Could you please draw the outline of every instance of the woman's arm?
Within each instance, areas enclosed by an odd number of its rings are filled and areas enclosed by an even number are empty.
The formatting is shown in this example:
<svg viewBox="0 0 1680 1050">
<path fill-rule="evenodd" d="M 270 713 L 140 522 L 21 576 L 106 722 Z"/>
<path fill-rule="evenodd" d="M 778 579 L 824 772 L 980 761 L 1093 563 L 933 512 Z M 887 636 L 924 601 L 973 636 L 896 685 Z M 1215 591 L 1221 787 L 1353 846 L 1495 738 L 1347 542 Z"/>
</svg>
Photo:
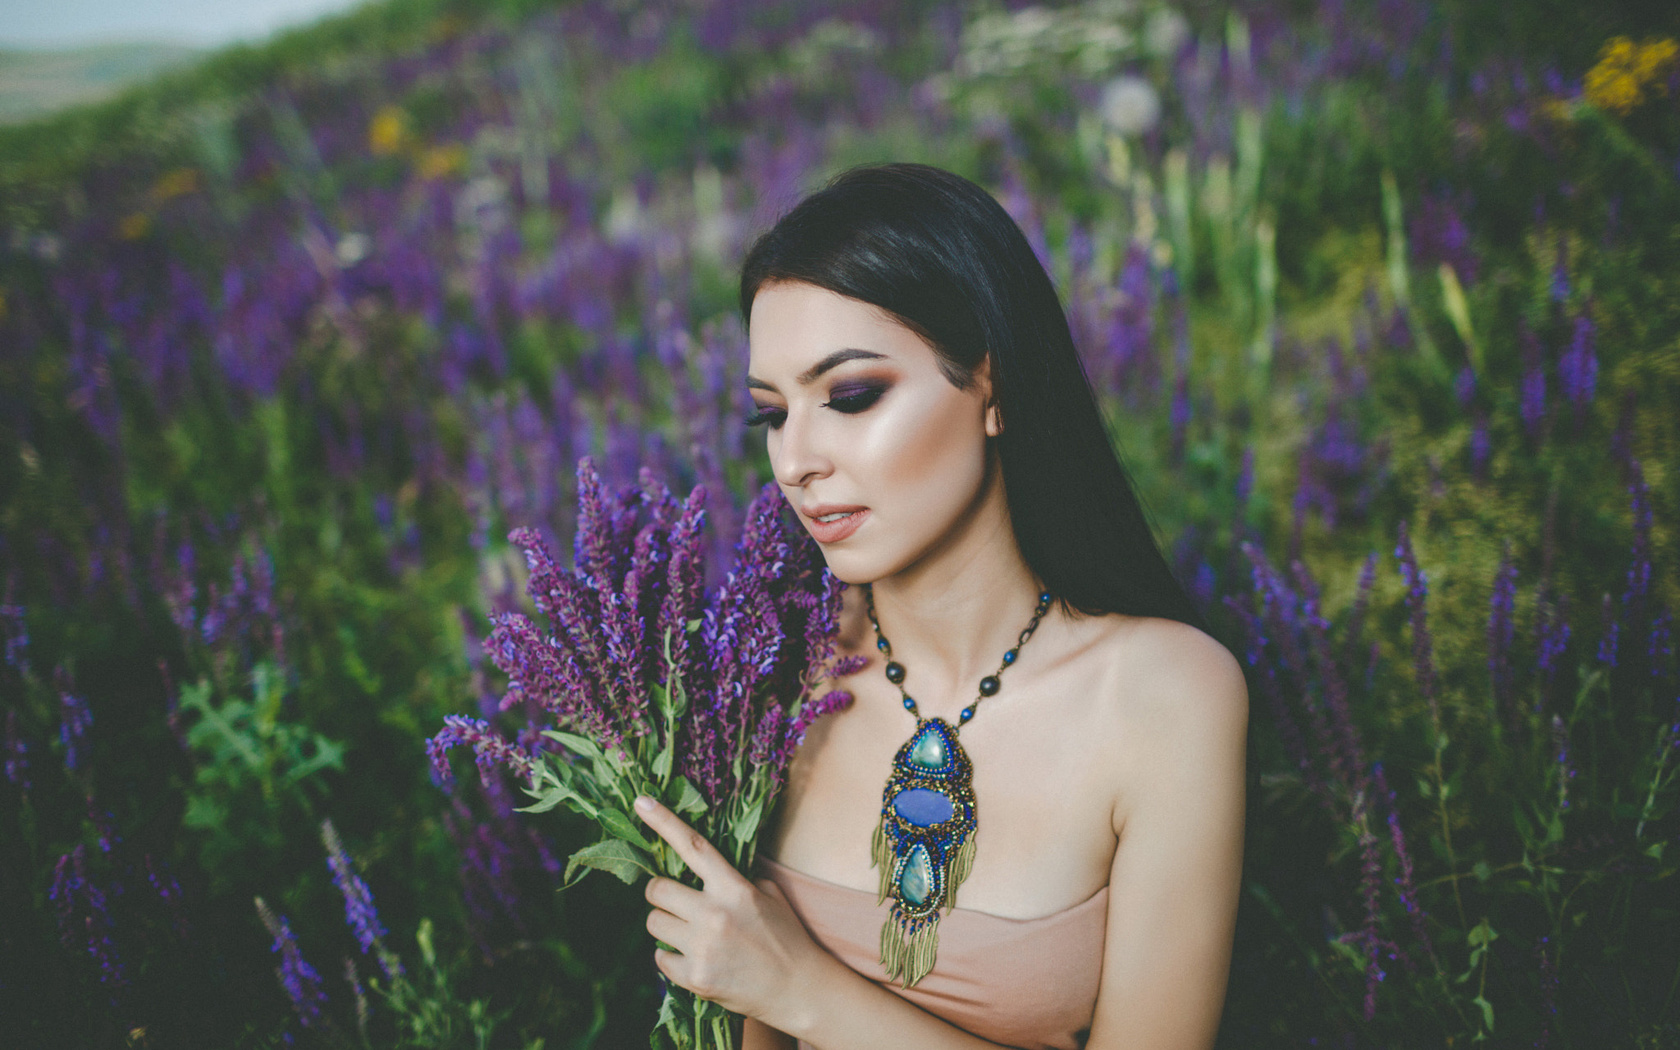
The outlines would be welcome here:
<svg viewBox="0 0 1680 1050">
<path fill-rule="evenodd" d="M 742 1050 L 795 1050 L 796 1042 L 793 1038 L 768 1027 L 753 1018 L 749 1017 L 744 1020 Z"/>
<path fill-rule="evenodd" d="M 1114 828 L 1121 839 L 1112 865 L 1104 965 L 1088 1050 L 1205 1050 L 1213 1045 L 1223 1006 L 1241 881 L 1245 796 L 1247 689 L 1239 664 L 1223 646 L 1196 629 L 1176 624 L 1162 631 L 1157 674 L 1137 685 L 1126 716 L 1135 737 L 1127 748 L 1122 801 Z"/>
<path fill-rule="evenodd" d="M 1000 1046 L 958 1029 L 850 969 L 813 941 L 777 886 L 767 879 L 756 885 L 740 873 L 708 841 L 668 809 L 647 798 L 637 800 L 637 811 L 703 881 L 700 890 L 663 877 L 648 882 L 645 897 L 655 906 L 646 923 L 650 934 L 678 950 L 654 949 L 655 965 L 670 981 L 739 1014 L 759 1020 L 770 1032 L 753 1032 L 752 1039 L 784 1033 L 827 1050 L 879 1050 L 884 1047 L 916 1046 L 922 1050 L 992 1050 Z"/>
</svg>

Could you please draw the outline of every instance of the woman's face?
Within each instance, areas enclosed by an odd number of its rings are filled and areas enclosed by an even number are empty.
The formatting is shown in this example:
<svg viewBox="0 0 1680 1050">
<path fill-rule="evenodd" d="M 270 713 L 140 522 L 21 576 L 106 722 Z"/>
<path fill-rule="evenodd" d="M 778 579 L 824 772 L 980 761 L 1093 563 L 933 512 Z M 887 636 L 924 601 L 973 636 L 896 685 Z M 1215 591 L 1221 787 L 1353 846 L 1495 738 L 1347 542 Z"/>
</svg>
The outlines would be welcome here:
<svg viewBox="0 0 1680 1050">
<path fill-rule="evenodd" d="M 989 371 L 983 364 L 969 390 L 958 390 L 941 372 L 937 355 L 923 339 L 878 308 L 810 284 L 786 281 L 763 284 L 751 306 L 749 383 L 757 420 L 767 427 L 767 450 L 776 480 L 803 523 L 822 548 L 831 571 L 848 583 L 872 582 L 905 570 L 948 542 L 993 488 L 987 473 L 996 469 L 985 438 L 998 432 L 996 411 L 989 408 Z"/>
</svg>

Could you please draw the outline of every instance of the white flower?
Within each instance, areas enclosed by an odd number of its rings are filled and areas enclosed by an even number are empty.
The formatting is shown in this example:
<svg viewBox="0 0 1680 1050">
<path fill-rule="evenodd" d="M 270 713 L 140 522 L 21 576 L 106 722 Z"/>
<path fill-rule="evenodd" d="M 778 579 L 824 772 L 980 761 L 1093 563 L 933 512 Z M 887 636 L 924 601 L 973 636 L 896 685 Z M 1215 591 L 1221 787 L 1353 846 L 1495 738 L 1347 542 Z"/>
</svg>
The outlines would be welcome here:
<svg viewBox="0 0 1680 1050">
<path fill-rule="evenodd" d="M 1160 99 L 1154 87 L 1146 80 L 1138 76 L 1124 75 L 1113 79 L 1105 85 L 1098 109 L 1105 125 L 1114 132 L 1123 135 L 1134 135 L 1149 130 L 1159 121 L 1161 107 Z"/>
<path fill-rule="evenodd" d="M 1154 54 L 1161 57 L 1174 56 L 1190 35 L 1190 27 L 1184 16 L 1172 8 L 1158 8 L 1149 15 L 1143 33 L 1147 48 Z"/>
</svg>

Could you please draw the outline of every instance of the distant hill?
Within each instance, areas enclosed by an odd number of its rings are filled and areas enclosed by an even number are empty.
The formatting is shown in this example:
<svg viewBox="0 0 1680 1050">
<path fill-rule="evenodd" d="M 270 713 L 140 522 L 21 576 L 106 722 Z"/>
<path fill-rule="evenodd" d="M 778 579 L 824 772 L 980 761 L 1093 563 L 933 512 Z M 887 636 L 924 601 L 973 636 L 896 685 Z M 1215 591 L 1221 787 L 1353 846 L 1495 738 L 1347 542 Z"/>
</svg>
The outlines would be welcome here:
<svg viewBox="0 0 1680 1050">
<path fill-rule="evenodd" d="M 101 45 L 57 51 L 0 50 L 0 123 L 17 123 L 73 105 L 97 101 L 157 73 L 189 62 L 204 53 L 195 48 L 151 43 Z"/>
</svg>

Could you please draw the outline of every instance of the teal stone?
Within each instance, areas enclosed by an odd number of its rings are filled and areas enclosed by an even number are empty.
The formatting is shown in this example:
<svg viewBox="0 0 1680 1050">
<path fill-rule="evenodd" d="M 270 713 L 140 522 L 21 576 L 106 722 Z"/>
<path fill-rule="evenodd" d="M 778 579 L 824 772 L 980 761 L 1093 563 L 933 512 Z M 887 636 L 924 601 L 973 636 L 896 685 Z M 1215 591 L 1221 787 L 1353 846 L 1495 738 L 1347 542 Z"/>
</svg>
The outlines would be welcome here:
<svg viewBox="0 0 1680 1050">
<path fill-rule="evenodd" d="M 934 874 L 931 859 L 925 845 L 917 844 L 912 850 L 904 866 L 899 881 L 899 888 L 902 899 L 913 907 L 922 907 L 931 896 L 934 886 Z"/>
<path fill-rule="evenodd" d="M 928 770 L 936 770 L 944 767 L 948 760 L 948 752 L 944 738 L 934 727 L 930 726 L 922 731 L 911 751 L 909 758 L 911 763 Z"/>
</svg>

